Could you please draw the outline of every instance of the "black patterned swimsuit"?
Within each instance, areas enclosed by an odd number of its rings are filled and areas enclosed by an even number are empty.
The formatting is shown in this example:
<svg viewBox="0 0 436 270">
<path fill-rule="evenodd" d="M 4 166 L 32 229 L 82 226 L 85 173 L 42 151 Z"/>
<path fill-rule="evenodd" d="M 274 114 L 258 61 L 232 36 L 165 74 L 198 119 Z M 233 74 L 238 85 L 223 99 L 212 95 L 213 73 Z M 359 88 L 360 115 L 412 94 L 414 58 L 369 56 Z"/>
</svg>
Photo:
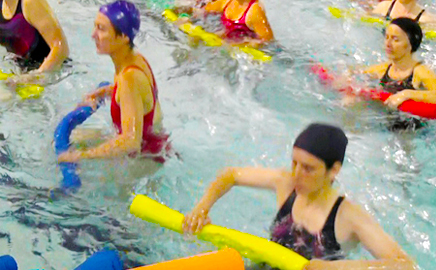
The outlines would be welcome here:
<svg viewBox="0 0 436 270">
<path fill-rule="evenodd" d="M 391 78 L 388 74 L 392 64 L 389 65 L 384 75 L 380 80 L 380 84 L 385 91 L 395 94 L 404 90 L 408 89 L 412 90 L 416 90 L 413 85 L 414 69 L 422 63 L 417 63 L 411 73 L 408 77 L 402 80 L 395 80 Z M 402 117 L 396 114 L 395 117 L 389 121 L 388 125 L 388 129 L 392 131 L 411 130 L 415 130 L 426 126 L 427 124 L 426 122 L 412 117 Z"/>
<path fill-rule="evenodd" d="M 343 259 L 343 256 L 340 245 L 336 240 L 334 227 L 337 211 L 344 198 L 339 196 L 332 209 L 322 230 L 315 235 L 308 232 L 303 228 L 294 223 L 292 216 L 292 210 L 296 195 L 295 190 L 285 202 L 279 211 L 276 217 L 271 230 L 271 240 L 294 251 L 309 260 L 315 258 L 327 260 L 336 260 Z"/>
</svg>

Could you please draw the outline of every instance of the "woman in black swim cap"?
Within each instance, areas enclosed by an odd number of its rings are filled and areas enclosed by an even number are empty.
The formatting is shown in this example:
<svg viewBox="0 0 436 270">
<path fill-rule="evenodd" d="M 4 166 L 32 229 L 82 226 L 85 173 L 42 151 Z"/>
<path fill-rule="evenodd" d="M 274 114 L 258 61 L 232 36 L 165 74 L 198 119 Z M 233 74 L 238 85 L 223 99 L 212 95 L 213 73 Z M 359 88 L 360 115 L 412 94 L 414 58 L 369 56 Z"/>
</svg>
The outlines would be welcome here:
<svg viewBox="0 0 436 270">
<path fill-rule="evenodd" d="M 391 107 L 396 108 L 405 101 L 410 99 L 416 101 L 427 102 L 431 103 L 433 94 L 428 92 L 436 90 L 436 76 L 432 70 L 424 64 L 414 58 L 413 53 L 417 51 L 421 43 L 423 34 L 419 25 L 414 20 L 407 18 L 397 18 L 392 21 L 386 29 L 385 42 L 385 50 L 388 61 L 380 64 L 369 67 L 365 72 L 380 80 L 380 84 L 384 90 L 394 94 L 384 102 Z"/>
<path fill-rule="evenodd" d="M 297 138 L 293 147 L 291 170 L 255 167 L 235 168 L 227 168 L 209 187 L 199 202 L 194 208 L 191 213 L 186 215 L 183 226 L 185 232 L 199 232 L 205 224 L 211 223 L 207 213 L 217 200 L 229 191 L 234 186 L 244 186 L 255 187 L 272 190 L 276 193 L 276 202 L 279 210 L 271 228 L 272 241 L 276 242 L 300 254 L 311 261 L 302 269 L 308 270 L 321 269 L 414 269 L 414 263 L 401 248 L 363 208 L 351 202 L 348 198 L 339 195 L 332 185 L 342 166 L 348 141 L 347 137 L 340 128 L 326 124 L 316 123 L 308 126 Z M 345 260 L 344 256 L 349 248 L 355 247 L 360 241 L 377 260 Z"/>
</svg>

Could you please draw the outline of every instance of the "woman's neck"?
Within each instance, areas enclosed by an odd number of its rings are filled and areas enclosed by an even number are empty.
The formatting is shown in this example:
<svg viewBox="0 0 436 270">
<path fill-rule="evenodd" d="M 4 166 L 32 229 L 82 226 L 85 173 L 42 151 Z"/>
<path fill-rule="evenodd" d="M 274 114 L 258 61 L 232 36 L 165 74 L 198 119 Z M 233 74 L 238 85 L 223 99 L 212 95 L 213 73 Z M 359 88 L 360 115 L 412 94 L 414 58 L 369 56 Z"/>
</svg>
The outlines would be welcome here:
<svg viewBox="0 0 436 270">
<path fill-rule="evenodd" d="M 301 197 L 303 202 L 308 205 L 310 204 L 323 205 L 327 202 L 330 201 L 330 198 L 335 197 L 337 197 L 337 192 L 336 190 L 332 188 L 331 184 L 327 184 L 327 185 L 318 190 L 317 191 L 306 194 L 300 194 Z"/>
<path fill-rule="evenodd" d="M 407 12 L 412 12 L 412 11 L 417 5 L 416 1 L 414 0 L 399 0 L 399 1 L 403 6 Z"/>
<path fill-rule="evenodd" d="M 110 55 L 114 64 L 116 74 L 119 74 L 125 67 L 131 63 L 134 55 L 134 50 L 128 46 L 123 46 Z"/>
<path fill-rule="evenodd" d="M 392 60 L 392 67 L 398 70 L 406 70 L 410 69 L 411 66 L 414 66 L 415 62 L 414 58 L 413 60 L 412 54 L 407 54 L 407 55 L 399 59 L 396 59 Z"/>
</svg>

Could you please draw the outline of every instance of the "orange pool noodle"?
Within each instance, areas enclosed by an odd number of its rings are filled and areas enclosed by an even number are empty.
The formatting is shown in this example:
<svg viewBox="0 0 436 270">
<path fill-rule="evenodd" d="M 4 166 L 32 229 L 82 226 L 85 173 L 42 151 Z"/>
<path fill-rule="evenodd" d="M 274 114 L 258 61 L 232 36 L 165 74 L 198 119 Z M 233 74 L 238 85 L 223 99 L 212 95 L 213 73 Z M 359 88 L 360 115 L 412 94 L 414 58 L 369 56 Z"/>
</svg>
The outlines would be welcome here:
<svg viewBox="0 0 436 270">
<path fill-rule="evenodd" d="M 244 263 L 241 256 L 236 250 L 229 248 L 217 251 L 193 256 L 155 264 L 132 269 L 130 270 L 244 270 Z"/>
</svg>

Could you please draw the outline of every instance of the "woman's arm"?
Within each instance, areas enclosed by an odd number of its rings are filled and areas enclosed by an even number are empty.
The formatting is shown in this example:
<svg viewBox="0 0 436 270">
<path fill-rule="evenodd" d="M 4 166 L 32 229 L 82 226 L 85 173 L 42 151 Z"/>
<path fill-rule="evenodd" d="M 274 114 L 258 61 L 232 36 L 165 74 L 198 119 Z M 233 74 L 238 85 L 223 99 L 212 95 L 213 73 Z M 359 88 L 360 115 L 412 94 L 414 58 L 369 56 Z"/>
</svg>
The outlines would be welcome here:
<svg viewBox="0 0 436 270">
<path fill-rule="evenodd" d="M 58 158 L 58 162 L 76 162 L 81 159 L 106 158 L 121 156 L 134 152 L 140 151 L 142 142 L 143 122 L 143 117 L 145 113 L 143 102 L 143 98 L 140 93 L 141 89 L 147 88 L 146 92 L 147 94 L 146 99 L 152 103 L 153 99 L 151 84 L 142 72 L 136 69 L 130 69 L 123 73 L 118 79 L 119 103 L 121 109 L 122 133 L 100 145 L 97 147 L 82 151 L 73 151 L 60 154 Z M 152 107 L 152 105 L 147 107 Z"/>
<path fill-rule="evenodd" d="M 328 262 L 326 261 L 314 260 L 309 263 L 304 270 L 312 270 L 321 269 L 325 270 L 342 269 L 365 270 L 412 270 L 416 269 L 414 263 L 395 241 L 392 237 L 388 235 L 378 223 L 364 210 L 359 206 L 345 200 L 341 206 L 342 210 L 341 217 L 345 218 L 344 222 L 348 224 L 351 228 L 351 233 L 355 239 L 362 243 L 365 248 L 377 259 L 375 260 L 341 260 Z"/>
<path fill-rule="evenodd" d="M 255 3 L 250 9 L 247 15 L 247 26 L 254 31 L 257 35 L 263 42 L 267 42 L 273 40 L 274 38 L 273 32 L 270 26 L 264 10 L 259 4 L 260 3 Z"/>
<path fill-rule="evenodd" d="M 383 63 L 374 65 L 367 67 L 369 68 L 364 69 L 362 73 L 365 74 L 369 75 L 371 78 L 376 79 L 381 79 L 384 74 L 386 71 L 389 65 L 388 61 Z"/>
<path fill-rule="evenodd" d="M 40 72 L 45 72 L 59 69 L 64 61 L 69 56 L 69 49 L 67 41 L 62 29 L 52 10 L 46 0 L 23 0 L 23 14 L 26 20 L 34 27 L 35 27 L 50 47 L 50 52 L 41 65 L 38 70 Z"/>
<path fill-rule="evenodd" d="M 216 201 L 229 191 L 234 185 L 255 187 L 274 190 L 277 191 L 283 182 L 287 179 L 291 178 L 291 173 L 277 169 L 255 168 L 226 168 L 217 178 L 214 182 L 212 182 L 206 192 L 190 214 L 186 215 L 183 225 L 184 230 L 192 233 L 200 231 L 204 225 L 206 225 L 208 220 L 207 216 L 209 211 Z"/>
<path fill-rule="evenodd" d="M 223 12 L 225 7 L 231 0 L 215 0 L 217 1 L 210 2 L 206 5 L 205 5 L 203 9 L 208 12 L 219 12 L 219 13 Z"/>
<path fill-rule="evenodd" d="M 388 98 L 385 102 L 387 105 L 393 108 L 396 108 L 401 105 L 404 101 L 409 100 L 413 100 L 415 101 L 436 104 L 436 76 L 433 71 L 424 65 L 420 65 L 415 68 L 414 73 L 414 81 L 416 80 L 418 84 L 424 86 L 425 90 L 421 90 L 407 89 L 393 95 Z"/>
</svg>

